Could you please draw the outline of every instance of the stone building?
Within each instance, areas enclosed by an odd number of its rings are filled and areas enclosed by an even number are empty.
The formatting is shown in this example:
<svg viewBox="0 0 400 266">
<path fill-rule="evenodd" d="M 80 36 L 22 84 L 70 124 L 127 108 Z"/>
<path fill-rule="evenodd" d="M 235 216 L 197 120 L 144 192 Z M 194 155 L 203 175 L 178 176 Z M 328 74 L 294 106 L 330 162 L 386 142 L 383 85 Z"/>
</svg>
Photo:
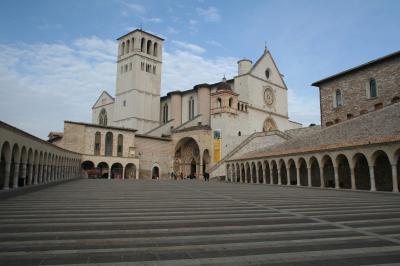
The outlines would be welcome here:
<svg viewBox="0 0 400 266">
<path fill-rule="evenodd" d="M 330 187 L 338 189 L 343 189 L 398 192 L 400 180 L 400 74 L 400 51 L 313 83 L 314 86 L 319 86 L 320 92 L 322 128 L 318 127 L 292 130 L 287 131 L 289 139 L 262 149 L 258 149 L 231 157 L 225 164 L 226 180 L 233 182 L 260 183 L 317 187 Z"/>
<path fill-rule="evenodd" d="M 237 75 L 228 80 L 224 77 L 221 81 L 211 84 L 204 83 L 196 85 L 191 89 L 173 91 L 160 98 L 163 45 L 164 39 L 139 29 L 118 38 L 117 76 L 116 80 L 115 97 L 106 91 L 102 92 L 92 108 L 92 123 L 74 123 L 87 129 L 82 132 L 82 139 L 86 139 L 86 143 L 90 143 L 86 150 L 93 156 L 93 150 L 96 144 L 95 132 L 89 128 L 97 129 L 101 127 L 104 132 L 110 132 L 115 136 L 114 131 L 124 130 L 132 132 L 127 137 L 131 139 L 131 149 L 135 151 L 127 160 L 140 160 L 134 163 L 139 169 L 138 176 L 142 178 L 157 177 L 168 178 L 168 173 L 174 172 L 179 176 L 194 175 L 201 178 L 205 171 L 211 171 L 214 176 L 222 175 L 224 171 L 222 164 L 235 150 L 247 145 L 250 139 L 258 138 L 257 133 L 300 128 L 301 124 L 289 120 L 288 113 L 287 87 L 269 50 L 265 48 L 261 56 L 254 64 L 248 59 L 239 60 Z M 73 141 L 64 142 L 59 139 L 75 138 L 66 135 L 75 134 L 73 130 L 67 130 L 74 122 L 66 122 L 64 132 L 57 135 L 58 140 L 53 143 L 74 151 L 81 152 Z M 91 165 L 97 169 L 99 163 L 96 159 Z M 119 161 L 123 161 L 124 156 L 117 156 Z M 261 137 L 268 138 L 266 133 Z"/>
<path fill-rule="evenodd" d="M 400 52 L 396 52 L 353 68 L 344 71 L 334 75 L 313 83 L 312 85 L 319 87 L 321 112 L 321 124 L 323 127 L 332 125 L 384 107 L 396 102 L 400 102 Z"/>
</svg>

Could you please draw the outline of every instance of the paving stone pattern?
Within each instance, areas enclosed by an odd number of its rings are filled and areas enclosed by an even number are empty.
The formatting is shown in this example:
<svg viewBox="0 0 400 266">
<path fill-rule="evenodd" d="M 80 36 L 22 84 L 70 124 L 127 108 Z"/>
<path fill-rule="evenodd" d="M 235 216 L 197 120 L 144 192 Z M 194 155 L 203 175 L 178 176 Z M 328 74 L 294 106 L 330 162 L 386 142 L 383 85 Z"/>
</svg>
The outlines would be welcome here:
<svg viewBox="0 0 400 266">
<path fill-rule="evenodd" d="M 16 197 L 0 201 L 0 265 L 63 265 L 78 264 L 101 265 L 294 265 L 362 265 L 391 264 L 400 262 L 400 198 L 397 194 L 341 191 L 271 185 L 262 185 L 191 181 L 124 180 L 77 180 Z"/>
</svg>

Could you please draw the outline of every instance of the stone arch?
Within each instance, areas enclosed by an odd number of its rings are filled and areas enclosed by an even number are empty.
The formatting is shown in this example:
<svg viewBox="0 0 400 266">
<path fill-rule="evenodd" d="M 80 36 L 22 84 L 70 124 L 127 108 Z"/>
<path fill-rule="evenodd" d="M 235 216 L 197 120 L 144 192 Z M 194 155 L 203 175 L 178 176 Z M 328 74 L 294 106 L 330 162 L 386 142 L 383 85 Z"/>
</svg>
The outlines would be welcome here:
<svg viewBox="0 0 400 266">
<path fill-rule="evenodd" d="M 95 134 L 95 138 L 93 139 L 95 139 L 94 148 L 94 155 L 100 155 L 101 145 L 101 134 L 98 130 Z"/>
<path fill-rule="evenodd" d="M 152 48 L 151 50 L 152 46 L 152 41 L 151 40 L 147 40 L 147 49 L 146 50 L 147 54 L 151 54 L 152 50 L 151 52 Z"/>
<path fill-rule="evenodd" d="M 278 129 L 276 125 L 276 123 L 272 117 L 269 117 L 265 119 L 263 123 L 263 131 L 265 132 L 267 132 L 271 131 L 276 130 Z"/>
<path fill-rule="evenodd" d="M 391 168 L 390 160 L 388 156 L 385 151 L 381 150 L 380 150 L 373 152 L 371 159 L 373 163 L 374 169 L 374 173 L 376 190 L 381 191 L 393 191 L 392 169 Z"/>
<path fill-rule="evenodd" d="M 367 158 L 364 154 L 360 153 L 356 153 L 353 157 L 352 160 L 352 164 L 354 168 L 355 187 L 356 189 L 369 190 L 371 189 L 370 178 L 369 166 Z"/>
<path fill-rule="evenodd" d="M 11 150 L 9 142 L 5 141 L 6 142 L 2 143 L 1 149 L 0 168 L 0 188 L 5 189 L 9 187 L 10 170 L 11 154 Z"/>
<path fill-rule="evenodd" d="M 99 119 L 98 117 L 99 121 L 98 119 L 99 123 L 99 125 L 106 126 L 107 126 L 107 120 L 108 122 L 107 116 L 107 112 L 105 108 L 102 108 L 99 114 Z"/>
<path fill-rule="evenodd" d="M 161 172 L 160 167 L 158 163 L 154 163 L 152 166 L 151 173 L 151 178 L 154 179 L 159 179 L 161 176 Z"/>
<path fill-rule="evenodd" d="M 264 183 L 264 179 L 263 170 L 262 164 L 259 160 L 257 163 L 258 179 L 258 183 Z"/>
<path fill-rule="evenodd" d="M 278 166 L 275 160 L 273 160 L 271 161 L 272 167 L 272 178 L 273 184 L 278 184 L 279 181 Z"/>
<path fill-rule="evenodd" d="M 266 159 L 264 162 L 264 170 L 265 174 L 264 172 L 265 182 L 268 184 L 272 184 L 272 182 L 271 171 L 269 162 Z"/>
<path fill-rule="evenodd" d="M 244 183 L 246 182 L 245 177 L 246 179 L 245 171 L 245 167 L 243 163 L 241 163 L 240 167 L 241 169 L 240 168 L 241 172 L 240 170 L 241 175 L 240 173 L 241 182 Z"/>
<path fill-rule="evenodd" d="M 33 175 L 33 156 L 34 156 L 32 148 L 29 148 L 28 152 L 27 161 L 27 178 L 26 183 L 27 185 L 31 185 L 33 180 L 32 181 Z M 53 175 L 53 181 L 54 179 L 54 173 Z M 0 181 L 0 185 L 1 187 L 1 183 Z M 1 173 L 0 175 L 1 177 Z"/>
<path fill-rule="evenodd" d="M 101 179 L 102 178 L 106 179 L 112 176 L 110 174 L 109 171 L 109 165 L 105 162 L 101 162 L 97 164 L 98 174 Z"/>
<path fill-rule="evenodd" d="M 320 187 L 322 186 L 320 172 L 321 174 L 319 163 L 316 157 L 312 156 L 309 160 L 310 169 L 311 179 L 311 186 L 316 187 Z"/>
<path fill-rule="evenodd" d="M 338 154 L 336 158 L 337 173 L 338 177 L 339 184 L 339 188 L 343 188 L 350 189 L 351 187 L 351 171 L 349 162 L 346 155 L 342 154 Z"/>
<path fill-rule="evenodd" d="M 81 162 L 81 168 L 83 172 L 84 172 L 86 177 L 91 178 L 98 178 L 98 172 L 93 162 L 89 160 L 88 160 Z"/>
<path fill-rule="evenodd" d="M 293 159 L 289 159 L 288 163 L 289 167 L 289 184 L 292 185 L 297 185 L 297 171 L 295 161 Z"/>
<path fill-rule="evenodd" d="M 335 171 L 332 159 L 331 158 L 329 155 L 324 155 L 321 161 L 321 163 L 323 170 L 323 175 L 324 187 L 335 187 L 335 180 L 334 171 Z"/>
<path fill-rule="evenodd" d="M 240 174 L 240 167 L 238 163 L 236 163 L 236 182 L 240 182 L 241 181 L 240 177 L 241 179 Z"/>
<path fill-rule="evenodd" d="M 120 52 L 121 56 L 124 55 L 125 51 L 125 42 L 122 42 L 121 49 L 121 54 Z"/>
<path fill-rule="evenodd" d="M 113 163 L 111 167 L 111 179 L 122 179 L 123 175 L 123 167 L 121 163 L 117 162 L 115 163 Z"/>
<path fill-rule="evenodd" d="M 125 174 L 124 179 L 136 179 L 136 165 L 132 163 L 128 163 L 125 167 Z"/>
<path fill-rule="evenodd" d="M 9 188 L 12 188 L 17 186 L 18 182 L 19 169 L 20 157 L 20 149 L 18 145 L 18 144 L 15 143 L 13 146 L 12 150 L 11 163 L 10 167 L 10 171 Z"/>
<path fill-rule="evenodd" d="M 397 188 L 398 189 L 394 188 L 394 191 L 397 192 L 400 190 L 400 148 L 394 152 L 393 161 L 393 166 L 391 167 L 395 167 L 391 170 L 394 171 L 395 171 L 395 175 L 397 175 Z"/>
<path fill-rule="evenodd" d="M 280 159 L 279 162 L 280 178 L 280 184 L 284 185 L 288 184 L 288 174 L 286 168 L 286 164 L 284 160 L 282 159 Z"/>
<path fill-rule="evenodd" d="M 300 183 L 299 185 L 303 186 L 307 186 L 311 185 L 309 183 L 307 164 L 307 161 L 302 157 L 298 159 L 297 164 L 299 169 L 298 171 L 299 175 L 299 179 Z"/>
<path fill-rule="evenodd" d="M 245 165 L 246 169 L 246 178 L 245 182 L 248 183 L 252 182 L 251 181 L 251 172 L 250 165 L 247 161 Z"/>
<path fill-rule="evenodd" d="M 153 56 L 157 57 L 158 55 L 158 43 L 156 42 L 154 42 L 153 52 Z"/>
<path fill-rule="evenodd" d="M 130 40 L 128 39 L 126 43 L 126 53 L 128 54 L 130 51 Z"/>
<path fill-rule="evenodd" d="M 200 168 L 200 149 L 198 144 L 196 140 L 191 137 L 185 137 L 180 139 L 175 146 L 174 165 L 174 170 L 178 175 L 178 176 L 182 175 L 183 177 L 194 176 L 198 176 Z"/>
<path fill-rule="evenodd" d="M 251 182 L 253 183 L 257 183 L 257 171 L 255 162 L 252 162 L 251 165 Z"/>
<path fill-rule="evenodd" d="M 231 168 L 230 164 L 226 164 L 226 174 L 225 181 L 230 181 L 232 176 L 231 175 Z"/>
</svg>

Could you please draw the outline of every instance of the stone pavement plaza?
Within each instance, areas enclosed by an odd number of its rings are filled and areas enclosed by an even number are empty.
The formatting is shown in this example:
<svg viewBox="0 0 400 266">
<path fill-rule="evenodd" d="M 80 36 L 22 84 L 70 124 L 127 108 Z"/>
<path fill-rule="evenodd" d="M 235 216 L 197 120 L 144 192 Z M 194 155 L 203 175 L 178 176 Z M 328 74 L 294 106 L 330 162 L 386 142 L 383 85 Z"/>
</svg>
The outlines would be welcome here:
<svg viewBox="0 0 400 266">
<path fill-rule="evenodd" d="M 326 190 L 270 185 L 261 185 L 190 181 L 128 180 L 93 180 L 81 179 L 0 201 L 0 265 L 51 265 L 74 264 L 109 265 L 281 265 L 371 265 L 380 264 L 391 265 L 400 261 L 400 198 L 397 194 Z"/>
</svg>

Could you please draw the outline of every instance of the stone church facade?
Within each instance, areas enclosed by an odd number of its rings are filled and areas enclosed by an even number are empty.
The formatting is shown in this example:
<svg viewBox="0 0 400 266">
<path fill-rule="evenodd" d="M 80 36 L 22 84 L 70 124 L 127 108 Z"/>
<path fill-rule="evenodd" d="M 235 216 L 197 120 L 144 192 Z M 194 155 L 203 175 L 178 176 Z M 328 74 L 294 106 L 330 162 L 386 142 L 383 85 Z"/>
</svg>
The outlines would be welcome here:
<svg viewBox="0 0 400 266">
<path fill-rule="evenodd" d="M 137 171 L 134 176 L 142 178 L 158 177 L 168 178 L 173 171 L 177 176 L 187 176 L 192 175 L 202 178 L 203 174 L 229 154 L 234 149 L 253 134 L 260 132 L 284 131 L 301 127 L 301 124 L 289 120 L 288 113 L 287 87 L 278 69 L 270 52 L 266 49 L 254 64 L 248 58 L 238 61 L 238 74 L 229 80 L 223 77 L 221 81 L 211 84 L 204 83 L 195 85 L 190 89 L 173 91 L 164 96 L 160 96 L 163 48 L 163 39 L 147 32 L 138 29 L 118 38 L 117 76 L 115 94 L 103 91 L 92 107 L 92 123 L 75 123 L 74 127 L 97 128 L 97 131 L 85 131 L 81 135 L 90 146 L 83 152 L 90 157 L 84 158 L 88 168 L 109 168 L 103 171 L 108 177 L 119 176 L 125 177 L 127 161 L 131 161 Z M 70 138 L 79 130 L 68 130 L 74 122 L 65 122 L 63 137 L 53 142 L 64 148 L 79 152 L 80 144 L 61 140 Z M 128 150 L 122 152 L 106 153 L 104 147 L 113 146 L 115 151 L 120 147 Z M 119 135 L 124 139 L 130 138 L 130 144 L 121 146 L 118 142 Z M 117 163 L 118 175 L 114 175 L 113 166 Z M 223 167 L 218 171 L 214 175 L 223 174 Z M 115 157 L 122 159 L 115 163 Z M 120 131 L 129 132 L 121 135 Z M 101 147 L 96 152 L 96 145 Z"/>
</svg>

